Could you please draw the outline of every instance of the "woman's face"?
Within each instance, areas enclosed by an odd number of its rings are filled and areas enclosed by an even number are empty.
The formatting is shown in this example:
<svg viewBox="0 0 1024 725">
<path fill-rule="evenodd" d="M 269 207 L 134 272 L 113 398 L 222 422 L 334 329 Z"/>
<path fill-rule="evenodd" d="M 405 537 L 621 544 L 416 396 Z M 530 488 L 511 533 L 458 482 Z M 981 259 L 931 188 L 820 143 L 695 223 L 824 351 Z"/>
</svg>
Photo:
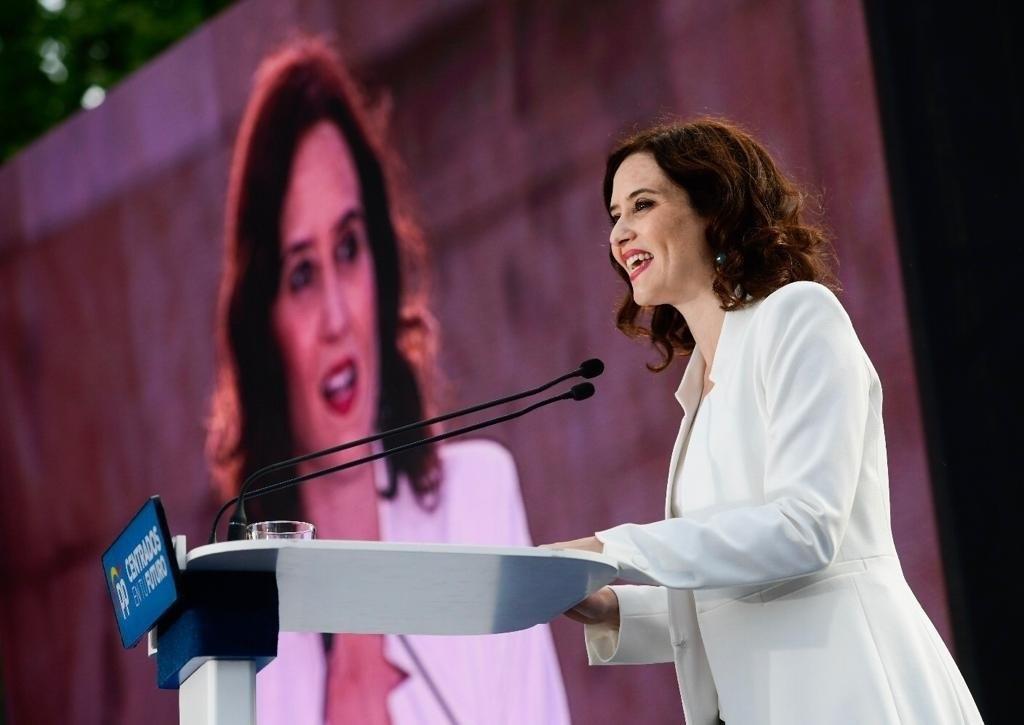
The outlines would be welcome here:
<svg viewBox="0 0 1024 725">
<path fill-rule="evenodd" d="M 713 259 L 705 237 L 706 222 L 694 211 L 687 193 L 664 173 L 650 153 L 643 152 L 627 156 L 615 173 L 609 211 L 613 224 L 610 240 L 613 257 L 625 270 L 631 281 L 634 301 L 642 307 L 667 304 L 679 307 L 711 287 L 713 276 Z"/>
<path fill-rule="evenodd" d="M 334 123 L 321 121 L 301 137 L 293 159 L 280 222 L 281 279 L 272 312 L 273 331 L 284 362 L 291 428 L 297 453 L 309 452 L 370 434 L 375 426 L 379 386 L 376 290 L 374 262 L 367 230 L 359 178 L 350 150 Z M 367 451 L 347 451 L 348 460 Z M 336 464 L 345 459 L 337 458 L 328 463 Z"/>
</svg>

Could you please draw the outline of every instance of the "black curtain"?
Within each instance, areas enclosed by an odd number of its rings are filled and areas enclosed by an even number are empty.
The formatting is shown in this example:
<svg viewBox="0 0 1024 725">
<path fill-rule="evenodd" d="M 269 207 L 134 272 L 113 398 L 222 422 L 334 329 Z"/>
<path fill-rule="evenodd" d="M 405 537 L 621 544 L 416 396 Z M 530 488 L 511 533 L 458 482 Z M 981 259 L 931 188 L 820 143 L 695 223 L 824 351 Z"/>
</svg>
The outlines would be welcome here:
<svg viewBox="0 0 1024 725">
<path fill-rule="evenodd" d="M 1024 334 L 1020 302 L 1024 151 L 1019 12 L 1011 12 L 1011 3 L 943 3 L 932 0 L 867 0 L 865 5 L 924 416 L 958 661 L 987 723 L 1016 722 L 1021 653 L 1017 648 L 1021 604 L 1011 592 L 1020 590 L 1022 520 L 1016 504 L 1024 480 L 1018 460 L 1024 451 L 1024 428 L 1019 417 Z"/>
</svg>

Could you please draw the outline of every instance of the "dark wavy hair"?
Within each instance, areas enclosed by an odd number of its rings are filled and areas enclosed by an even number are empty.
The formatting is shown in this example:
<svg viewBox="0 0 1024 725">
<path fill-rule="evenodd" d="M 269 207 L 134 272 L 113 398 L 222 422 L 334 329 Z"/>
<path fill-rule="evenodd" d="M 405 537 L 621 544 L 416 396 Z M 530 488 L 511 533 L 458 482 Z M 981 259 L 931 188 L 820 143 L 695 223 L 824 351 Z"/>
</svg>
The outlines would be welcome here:
<svg viewBox="0 0 1024 725">
<path fill-rule="evenodd" d="M 426 290 L 423 278 L 424 245 L 418 229 L 397 208 L 393 181 L 396 161 L 386 148 L 360 91 L 332 49 L 322 40 L 302 37 L 265 59 L 258 69 L 253 90 L 241 122 L 234 149 L 227 200 L 225 253 L 216 324 L 217 372 L 207 443 L 208 454 L 222 497 L 235 496 L 244 478 L 262 466 L 295 456 L 282 357 L 272 333 L 271 312 L 278 291 L 281 266 L 279 239 L 280 218 L 295 149 L 304 133 L 323 119 L 335 124 L 352 152 L 359 178 L 376 278 L 381 391 L 375 421 L 380 431 L 423 418 L 427 411 L 425 387 L 433 371 L 434 324 L 426 307 Z M 405 474 L 420 498 L 440 485 L 436 448 L 423 446 L 388 458 L 389 481 L 381 495 L 390 498 L 396 496 L 399 474 Z M 252 502 L 264 511 L 273 510 L 276 517 L 297 516 L 300 507 L 294 488 Z M 424 430 L 384 441 L 385 449 L 428 436 Z M 294 469 L 278 472 L 277 481 L 296 474 Z"/>
<path fill-rule="evenodd" d="M 626 157 L 639 153 L 650 153 L 664 173 L 687 192 L 695 212 L 707 222 L 706 240 L 714 256 L 725 254 L 723 263 L 715 265 L 713 289 L 725 310 L 739 309 L 765 297 L 790 282 L 806 280 L 822 283 L 837 292 L 839 288 L 833 270 L 835 256 L 824 230 L 804 222 L 805 195 L 780 170 L 763 146 L 737 125 L 721 119 L 700 118 L 691 122 L 662 124 L 636 133 L 622 141 L 608 156 L 603 185 L 605 209 L 610 207 L 614 175 Z M 628 274 L 609 253 L 613 268 L 625 282 L 628 290 L 617 311 L 616 325 L 626 336 L 649 338 L 663 359 L 647 368 L 657 372 L 666 369 L 677 355 L 690 355 L 696 343 L 683 316 L 671 304 L 642 308 L 634 302 Z"/>
</svg>

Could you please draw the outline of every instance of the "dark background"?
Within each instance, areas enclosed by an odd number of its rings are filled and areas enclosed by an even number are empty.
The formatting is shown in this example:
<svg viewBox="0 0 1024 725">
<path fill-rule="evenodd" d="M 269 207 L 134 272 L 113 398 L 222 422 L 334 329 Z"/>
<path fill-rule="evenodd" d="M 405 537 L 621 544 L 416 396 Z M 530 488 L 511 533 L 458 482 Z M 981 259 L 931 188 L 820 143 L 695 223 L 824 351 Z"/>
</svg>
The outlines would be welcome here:
<svg viewBox="0 0 1024 725">
<path fill-rule="evenodd" d="M 1020 365 L 1022 323 L 1019 296 L 1021 262 L 1024 147 L 1021 22 L 1009 3 L 936 3 L 917 0 L 896 3 L 872 0 L 866 6 L 922 404 L 955 639 L 961 666 L 985 719 L 995 724 L 1019 719 L 1020 612 L 1016 566 L 1021 554 L 1019 509 L 1021 480 Z"/>
</svg>

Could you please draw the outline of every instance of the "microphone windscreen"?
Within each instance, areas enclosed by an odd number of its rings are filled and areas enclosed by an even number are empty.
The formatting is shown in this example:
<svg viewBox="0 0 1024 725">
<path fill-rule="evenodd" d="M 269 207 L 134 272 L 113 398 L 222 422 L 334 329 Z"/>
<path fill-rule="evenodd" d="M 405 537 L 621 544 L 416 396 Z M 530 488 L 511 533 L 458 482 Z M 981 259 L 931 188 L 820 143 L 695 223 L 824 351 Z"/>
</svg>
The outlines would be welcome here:
<svg viewBox="0 0 1024 725">
<path fill-rule="evenodd" d="M 589 359 L 580 364 L 579 368 L 581 376 L 586 379 L 590 379 L 598 376 L 604 372 L 604 364 L 600 359 L 594 358 L 593 359 Z"/>
<path fill-rule="evenodd" d="M 571 396 L 574 400 L 579 401 L 584 400 L 594 395 L 595 391 L 594 385 L 588 382 L 575 385 L 570 389 Z"/>
</svg>

